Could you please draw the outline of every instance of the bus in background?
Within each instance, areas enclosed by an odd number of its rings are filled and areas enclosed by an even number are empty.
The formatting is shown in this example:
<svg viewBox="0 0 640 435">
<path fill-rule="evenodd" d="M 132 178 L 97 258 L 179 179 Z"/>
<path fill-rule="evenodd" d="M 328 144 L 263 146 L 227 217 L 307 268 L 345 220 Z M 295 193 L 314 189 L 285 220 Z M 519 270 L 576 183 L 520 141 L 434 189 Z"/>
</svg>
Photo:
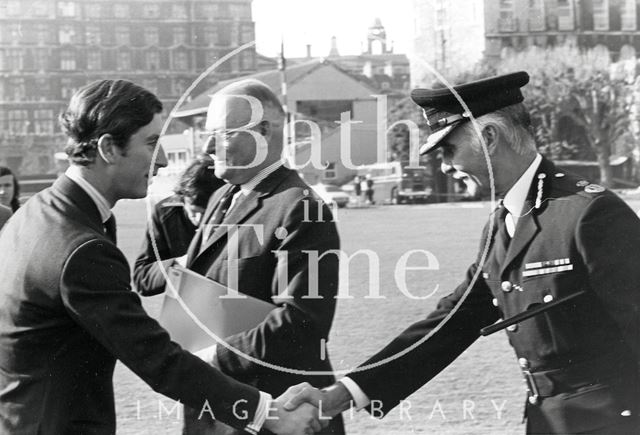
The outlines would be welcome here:
<svg viewBox="0 0 640 435">
<path fill-rule="evenodd" d="M 428 200 L 432 193 L 431 182 L 432 178 L 428 168 L 424 167 L 418 168 L 407 168 L 409 162 L 401 162 L 396 161 L 392 162 L 378 163 L 368 165 L 358 166 L 357 173 L 361 180 L 366 180 L 368 175 L 373 182 L 373 198 L 376 203 L 385 204 L 420 203 Z"/>
</svg>

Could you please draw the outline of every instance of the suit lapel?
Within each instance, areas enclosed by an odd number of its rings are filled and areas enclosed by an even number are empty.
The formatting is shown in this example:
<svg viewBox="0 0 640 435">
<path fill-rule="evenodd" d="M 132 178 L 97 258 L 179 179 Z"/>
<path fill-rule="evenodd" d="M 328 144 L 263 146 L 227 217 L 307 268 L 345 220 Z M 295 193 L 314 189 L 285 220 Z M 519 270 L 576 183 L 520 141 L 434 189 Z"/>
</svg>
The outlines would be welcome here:
<svg viewBox="0 0 640 435">
<path fill-rule="evenodd" d="M 500 268 L 502 274 L 506 269 L 523 250 L 529 245 L 532 240 L 540 231 L 540 227 L 537 216 L 545 210 L 551 189 L 552 181 L 555 177 L 556 169 L 553 163 L 543 157 L 534 177 L 526 200 L 522 210 L 523 215 L 518 220 L 514 235 L 509 245 L 504 262 Z M 538 194 L 538 184 L 540 180 L 539 175 L 544 174 L 542 181 L 542 187 L 540 207 L 536 209 L 536 201 Z"/>
<path fill-rule="evenodd" d="M 206 241 L 202 241 L 202 226 L 196 235 L 199 238 L 198 243 L 192 243 L 189 249 L 190 253 L 188 258 L 194 260 L 189 262 L 192 263 L 201 254 L 209 250 L 219 242 L 227 233 L 227 225 L 239 225 L 246 221 L 260 206 L 262 198 L 272 193 L 275 188 L 289 175 L 290 170 L 282 166 L 264 180 L 253 190 L 245 197 L 241 196 L 238 199 L 238 203 L 234 205 L 219 227 L 210 236 Z M 207 210 L 207 220 L 210 218 L 218 204 L 215 204 Z M 199 253 L 193 250 L 194 245 L 200 247 L 202 242 L 206 243 L 203 249 L 199 249 Z"/>
<path fill-rule="evenodd" d="M 528 245 L 540 230 L 536 215 L 533 211 L 519 218 L 515 231 L 514 236 L 511 241 L 508 248 L 505 259 L 501 266 L 501 275 L 511 263 Z M 528 210 L 533 208 L 534 204 L 526 200 L 523 210 Z"/>
<path fill-rule="evenodd" d="M 82 188 L 76 183 L 65 175 L 62 175 L 53 183 L 52 190 L 62 197 L 69 201 L 86 216 L 88 225 L 100 234 L 104 235 L 104 229 L 99 211 L 96 204 Z"/>
</svg>

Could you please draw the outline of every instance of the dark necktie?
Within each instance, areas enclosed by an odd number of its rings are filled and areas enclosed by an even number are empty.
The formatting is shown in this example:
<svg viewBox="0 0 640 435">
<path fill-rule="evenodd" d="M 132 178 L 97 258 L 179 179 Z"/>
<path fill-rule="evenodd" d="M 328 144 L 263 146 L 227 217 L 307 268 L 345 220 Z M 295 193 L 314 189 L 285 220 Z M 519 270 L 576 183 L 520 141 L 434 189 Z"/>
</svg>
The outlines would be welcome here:
<svg viewBox="0 0 640 435">
<path fill-rule="evenodd" d="M 104 223 L 104 232 L 107 237 L 115 244 L 117 243 L 116 224 L 115 216 L 112 213 L 109 218 Z"/>
<path fill-rule="evenodd" d="M 501 264 L 504 262 L 511 238 L 508 233 L 505 219 L 508 213 L 508 211 L 502 204 L 497 211 L 495 216 L 497 228 L 494 242 L 495 256 L 498 263 Z"/>
<path fill-rule="evenodd" d="M 203 250 L 207 241 L 211 235 L 215 232 L 216 226 L 220 225 L 224 219 L 225 216 L 231 205 L 234 196 L 240 189 L 240 185 L 233 185 L 222 197 L 217 207 L 208 222 L 206 222 L 203 228 L 203 236 L 201 242 L 201 250 Z"/>
<path fill-rule="evenodd" d="M 233 187 L 227 191 L 221 199 L 219 204 L 208 223 L 211 225 L 218 225 L 222 222 L 230 207 L 234 196 L 240 189 L 240 185 L 233 185 Z"/>
</svg>

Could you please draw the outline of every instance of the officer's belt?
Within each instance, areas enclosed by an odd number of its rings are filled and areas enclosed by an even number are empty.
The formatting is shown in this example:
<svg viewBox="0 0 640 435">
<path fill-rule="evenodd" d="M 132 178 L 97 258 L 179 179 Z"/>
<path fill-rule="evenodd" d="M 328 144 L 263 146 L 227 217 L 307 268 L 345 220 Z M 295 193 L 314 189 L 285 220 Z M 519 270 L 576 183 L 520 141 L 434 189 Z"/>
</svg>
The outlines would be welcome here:
<svg viewBox="0 0 640 435">
<path fill-rule="evenodd" d="M 529 389 L 540 397 L 548 397 L 565 392 L 570 392 L 585 386 L 609 381 L 615 378 L 621 379 L 627 375 L 632 376 L 634 372 L 627 358 L 614 353 L 609 353 L 604 356 L 579 363 L 572 363 L 563 368 L 544 371 L 525 373 L 525 381 Z"/>
</svg>

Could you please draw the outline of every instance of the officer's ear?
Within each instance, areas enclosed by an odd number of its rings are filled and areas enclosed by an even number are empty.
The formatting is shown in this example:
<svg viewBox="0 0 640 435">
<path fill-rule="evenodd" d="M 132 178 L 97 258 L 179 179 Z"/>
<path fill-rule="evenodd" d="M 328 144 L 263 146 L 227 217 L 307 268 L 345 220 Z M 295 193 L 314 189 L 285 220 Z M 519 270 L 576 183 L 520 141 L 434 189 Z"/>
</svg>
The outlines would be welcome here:
<svg viewBox="0 0 640 435">
<path fill-rule="evenodd" d="M 499 132 L 499 130 L 497 126 L 491 123 L 484 126 L 482 131 L 482 135 L 489 154 L 492 155 L 494 154 L 497 147 Z"/>
</svg>

